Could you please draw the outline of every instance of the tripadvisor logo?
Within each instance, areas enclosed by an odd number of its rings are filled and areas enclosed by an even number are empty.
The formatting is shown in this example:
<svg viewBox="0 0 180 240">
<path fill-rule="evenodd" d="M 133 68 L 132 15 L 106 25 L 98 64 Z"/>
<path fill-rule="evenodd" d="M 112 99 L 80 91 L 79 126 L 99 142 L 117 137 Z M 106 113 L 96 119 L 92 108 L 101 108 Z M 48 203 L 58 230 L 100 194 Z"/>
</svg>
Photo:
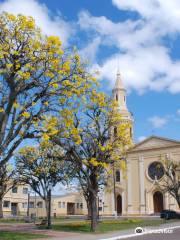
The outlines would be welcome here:
<svg viewBox="0 0 180 240">
<path fill-rule="evenodd" d="M 143 228 L 139 227 L 135 228 L 135 233 L 143 233 Z"/>
</svg>

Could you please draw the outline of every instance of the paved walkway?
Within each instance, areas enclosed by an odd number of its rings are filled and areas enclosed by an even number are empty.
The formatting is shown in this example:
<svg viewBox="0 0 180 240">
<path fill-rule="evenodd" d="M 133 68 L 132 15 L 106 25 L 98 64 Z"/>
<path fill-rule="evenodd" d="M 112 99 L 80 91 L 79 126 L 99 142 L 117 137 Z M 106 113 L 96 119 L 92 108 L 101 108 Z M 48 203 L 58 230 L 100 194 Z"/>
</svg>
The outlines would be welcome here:
<svg viewBox="0 0 180 240">
<path fill-rule="evenodd" d="M 103 239 L 104 240 L 109 238 L 113 238 L 118 239 L 118 236 L 128 235 L 130 234 L 134 234 L 134 229 L 124 230 L 113 232 L 101 234 L 95 234 L 79 233 L 63 232 L 48 230 L 38 230 L 34 224 L 23 224 L 25 223 L 19 224 L 10 224 L 0 223 L 0 231 L 3 230 L 21 232 L 26 232 L 39 234 L 43 234 L 47 236 L 43 239 L 40 240 L 48 240 L 46 239 L 55 240 L 99 240 Z M 166 228 L 174 226 L 180 226 L 180 222 L 176 222 L 168 224 L 168 223 L 160 225 L 156 228 L 161 228 L 166 227 Z M 155 227 L 149 227 L 146 229 L 155 229 Z"/>
</svg>

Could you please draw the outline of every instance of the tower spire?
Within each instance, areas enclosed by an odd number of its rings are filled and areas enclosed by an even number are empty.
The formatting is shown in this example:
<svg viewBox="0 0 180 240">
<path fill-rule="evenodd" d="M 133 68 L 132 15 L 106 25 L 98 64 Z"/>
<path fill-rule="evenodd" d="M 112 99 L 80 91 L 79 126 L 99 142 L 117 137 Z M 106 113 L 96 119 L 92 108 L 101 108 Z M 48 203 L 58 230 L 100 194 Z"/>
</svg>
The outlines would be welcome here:
<svg viewBox="0 0 180 240">
<path fill-rule="evenodd" d="M 122 77 L 120 72 L 118 68 L 116 76 L 116 80 L 115 84 L 114 89 L 124 89 L 123 82 L 122 81 Z"/>
<path fill-rule="evenodd" d="M 121 111 L 129 111 L 127 110 L 126 101 L 126 90 L 123 85 L 122 76 L 121 78 L 121 73 L 118 71 L 116 75 L 116 79 L 115 84 L 113 90 L 113 95 L 114 99 L 118 102 L 118 110 Z"/>
<path fill-rule="evenodd" d="M 130 130 L 130 135 L 132 139 L 133 132 L 132 128 L 133 122 L 133 118 L 127 107 L 126 100 L 126 90 L 123 84 L 123 82 L 121 74 L 119 70 L 119 68 L 117 71 L 115 84 L 113 89 L 112 91 L 114 100 L 117 102 L 117 110 L 121 115 L 122 119 L 121 122 L 124 123 L 122 122 L 130 123 L 131 126 L 129 130 Z"/>
</svg>

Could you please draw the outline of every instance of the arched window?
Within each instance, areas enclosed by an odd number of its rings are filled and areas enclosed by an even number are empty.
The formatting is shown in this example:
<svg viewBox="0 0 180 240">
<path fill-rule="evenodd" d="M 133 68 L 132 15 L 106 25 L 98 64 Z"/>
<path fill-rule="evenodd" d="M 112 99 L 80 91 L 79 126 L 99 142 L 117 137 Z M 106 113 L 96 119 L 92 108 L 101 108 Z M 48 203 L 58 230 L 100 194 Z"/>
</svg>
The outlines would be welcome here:
<svg viewBox="0 0 180 240">
<path fill-rule="evenodd" d="M 116 101 L 118 101 L 118 94 L 116 94 Z"/>
<path fill-rule="evenodd" d="M 120 171 L 118 170 L 116 170 L 116 182 L 120 182 Z"/>
<path fill-rule="evenodd" d="M 114 137 L 117 137 L 117 127 L 114 127 Z"/>
<path fill-rule="evenodd" d="M 126 97 L 124 95 L 124 103 L 126 101 Z"/>
</svg>

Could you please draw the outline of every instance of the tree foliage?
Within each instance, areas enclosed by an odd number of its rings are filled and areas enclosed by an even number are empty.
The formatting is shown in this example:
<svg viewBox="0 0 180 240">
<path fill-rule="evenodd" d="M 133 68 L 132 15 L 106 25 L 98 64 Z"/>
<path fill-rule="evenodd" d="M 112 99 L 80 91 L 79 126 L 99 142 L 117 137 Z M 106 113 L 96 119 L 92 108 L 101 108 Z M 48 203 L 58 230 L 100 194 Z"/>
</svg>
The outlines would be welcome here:
<svg viewBox="0 0 180 240">
<path fill-rule="evenodd" d="M 13 15 L 5 12 L 0 15 L 0 168 L 4 168 L 15 152 L 26 139 L 36 139 L 42 137 L 44 142 L 57 133 L 54 129 L 56 121 L 56 116 L 63 108 L 63 106 L 71 106 L 84 95 L 96 80 L 87 73 L 85 65 L 81 63 L 80 58 L 75 49 L 63 49 L 61 41 L 57 36 L 44 36 L 36 25 L 33 18 L 21 15 Z M 42 121 L 49 119 L 49 126 L 42 125 Z"/>
<path fill-rule="evenodd" d="M 38 146 L 33 147 L 28 146 L 21 149 L 16 157 L 16 169 L 19 180 L 23 183 L 30 185 L 33 191 L 35 192 L 45 201 L 46 205 L 47 212 L 48 214 L 48 200 L 49 202 L 48 195 L 50 189 L 55 187 L 57 183 L 64 183 L 68 181 L 67 175 L 68 167 L 65 161 L 65 159 L 61 148 L 57 146 L 54 146 L 50 143 L 45 145 L 42 141 Z"/>
<path fill-rule="evenodd" d="M 97 196 L 100 186 L 106 185 L 110 170 L 112 160 L 119 164 L 121 168 L 125 168 L 124 161 L 121 160 L 131 142 L 129 131 L 129 124 L 123 123 L 120 115 L 117 111 L 115 103 L 106 97 L 103 93 L 99 93 L 94 90 L 91 93 L 86 99 L 79 109 L 69 114 L 65 114 L 60 116 L 59 124 L 56 128 L 60 129 L 64 129 L 64 131 L 59 130 L 59 134 L 51 139 L 54 143 L 62 147 L 66 156 L 67 160 L 71 162 L 71 166 L 74 170 L 75 176 L 78 180 L 83 191 L 88 206 L 91 213 L 91 227 L 92 231 L 95 231 L 97 226 Z M 115 125 L 117 130 L 115 137 L 112 134 Z"/>
<path fill-rule="evenodd" d="M 11 158 L 13 153 L 22 142 L 25 139 L 38 137 L 38 132 L 36 127 L 42 119 L 44 115 L 54 112 L 58 112 L 63 104 L 73 98 L 78 97 L 83 94 L 92 82 L 89 75 L 85 72 L 84 67 L 81 63 L 79 55 L 74 51 L 62 50 L 61 42 L 59 38 L 54 36 L 44 36 L 36 26 L 33 18 L 20 15 L 16 16 L 3 12 L 0 16 L 0 164 L 6 163 Z"/>
</svg>

